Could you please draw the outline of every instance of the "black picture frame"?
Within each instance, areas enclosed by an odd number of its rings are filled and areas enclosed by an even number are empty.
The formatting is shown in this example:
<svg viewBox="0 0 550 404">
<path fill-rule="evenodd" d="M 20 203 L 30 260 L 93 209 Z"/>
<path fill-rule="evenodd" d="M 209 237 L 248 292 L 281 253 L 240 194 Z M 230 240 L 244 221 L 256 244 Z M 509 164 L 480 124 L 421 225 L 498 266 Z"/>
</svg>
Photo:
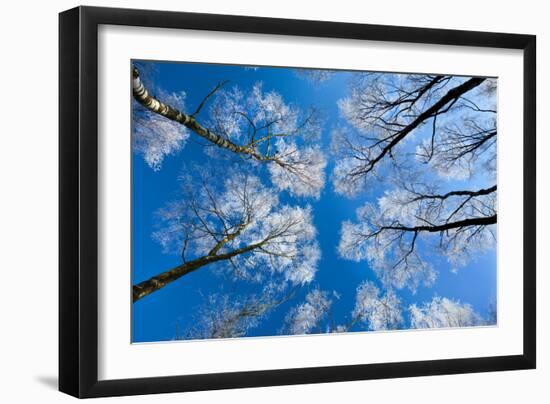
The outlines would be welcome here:
<svg viewBox="0 0 550 404">
<path fill-rule="evenodd" d="M 59 14 L 59 294 L 59 391 L 82 398 L 283 385 L 495 371 L 536 368 L 536 137 L 536 37 L 531 35 L 462 31 L 269 18 L 109 8 L 78 7 Z M 289 369 L 98 381 L 98 138 L 98 28 L 100 24 L 316 37 L 447 45 L 518 49 L 523 51 L 524 64 L 523 93 L 524 189 L 523 272 L 523 355 L 505 356 Z"/>
</svg>

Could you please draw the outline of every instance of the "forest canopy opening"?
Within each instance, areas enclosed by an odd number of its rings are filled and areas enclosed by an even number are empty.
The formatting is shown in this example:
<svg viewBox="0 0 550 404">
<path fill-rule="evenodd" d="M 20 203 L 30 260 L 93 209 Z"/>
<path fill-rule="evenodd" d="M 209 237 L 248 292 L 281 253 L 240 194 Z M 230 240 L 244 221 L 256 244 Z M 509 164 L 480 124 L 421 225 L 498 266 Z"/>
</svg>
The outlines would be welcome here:
<svg viewBox="0 0 550 404">
<path fill-rule="evenodd" d="M 489 326 L 497 323 L 496 281 L 497 169 L 497 79 L 484 77 L 225 65 L 134 60 L 131 67 L 132 89 L 132 135 L 133 342 L 329 333 L 430 328 Z"/>
</svg>

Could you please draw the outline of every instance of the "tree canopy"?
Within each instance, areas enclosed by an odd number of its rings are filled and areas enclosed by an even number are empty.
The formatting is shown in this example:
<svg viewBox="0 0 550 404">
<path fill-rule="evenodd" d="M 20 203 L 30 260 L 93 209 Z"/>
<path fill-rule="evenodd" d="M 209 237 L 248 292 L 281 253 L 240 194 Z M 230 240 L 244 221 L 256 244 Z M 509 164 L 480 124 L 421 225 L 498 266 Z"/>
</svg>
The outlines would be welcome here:
<svg viewBox="0 0 550 404">
<path fill-rule="evenodd" d="M 487 270 L 476 264 L 478 258 L 495 252 L 497 237 L 497 79 L 448 75 L 334 71 L 329 69 L 273 68 L 182 64 L 155 74 L 156 63 L 136 61 L 132 69 L 132 147 L 135 158 L 134 179 L 143 179 L 134 194 L 134 220 L 148 224 L 149 234 L 134 233 L 150 258 L 161 251 L 168 258 L 143 260 L 139 276 L 134 275 L 133 302 L 154 305 L 185 280 L 195 288 L 192 308 L 182 299 L 183 322 L 178 319 L 175 339 L 235 338 L 266 333 L 288 335 L 429 328 L 467 327 L 496 324 L 496 307 L 490 291 L 484 291 L 485 309 L 462 298 L 469 295 L 462 287 L 447 296 L 440 296 L 438 285 L 443 281 L 448 286 L 464 267 Z M 342 271 L 353 271 L 353 280 Z M 143 299 L 154 294 L 157 300 Z"/>
</svg>

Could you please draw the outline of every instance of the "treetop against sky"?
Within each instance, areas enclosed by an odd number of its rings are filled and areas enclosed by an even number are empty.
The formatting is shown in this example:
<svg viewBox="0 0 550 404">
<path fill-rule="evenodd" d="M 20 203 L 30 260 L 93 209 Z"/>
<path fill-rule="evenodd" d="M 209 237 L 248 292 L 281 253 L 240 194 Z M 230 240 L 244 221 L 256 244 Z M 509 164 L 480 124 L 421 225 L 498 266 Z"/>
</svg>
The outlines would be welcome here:
<svg viewBox="0 0 550 404">
<path fill-rule="evenodd" d="M 496 112 L 496 79 L 444 75 L 341 71 L 187 63 L 134 61 L 132 65 L 133 225 L 133 342 L 166 340 L 474 326 L 496 324 L 496 141 L 497 137 Z"/>
</svg>

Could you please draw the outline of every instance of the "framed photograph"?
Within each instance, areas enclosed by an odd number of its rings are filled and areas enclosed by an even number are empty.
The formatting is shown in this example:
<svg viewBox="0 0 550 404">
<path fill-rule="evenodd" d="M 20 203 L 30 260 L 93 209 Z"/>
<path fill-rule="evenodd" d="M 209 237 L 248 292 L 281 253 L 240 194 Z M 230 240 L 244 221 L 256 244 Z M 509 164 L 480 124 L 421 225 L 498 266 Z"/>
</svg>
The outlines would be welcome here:
<svg viewBox="0 0 550 404">
<path fill-rule="evenodd" d="M 433 375 L 536 368 L 535 121 L 535 36 L 524 35 L 156 11 L 80 7 L 60 13 L 60 331 L 59 390 L 79 398 Z"/>
</svg>

